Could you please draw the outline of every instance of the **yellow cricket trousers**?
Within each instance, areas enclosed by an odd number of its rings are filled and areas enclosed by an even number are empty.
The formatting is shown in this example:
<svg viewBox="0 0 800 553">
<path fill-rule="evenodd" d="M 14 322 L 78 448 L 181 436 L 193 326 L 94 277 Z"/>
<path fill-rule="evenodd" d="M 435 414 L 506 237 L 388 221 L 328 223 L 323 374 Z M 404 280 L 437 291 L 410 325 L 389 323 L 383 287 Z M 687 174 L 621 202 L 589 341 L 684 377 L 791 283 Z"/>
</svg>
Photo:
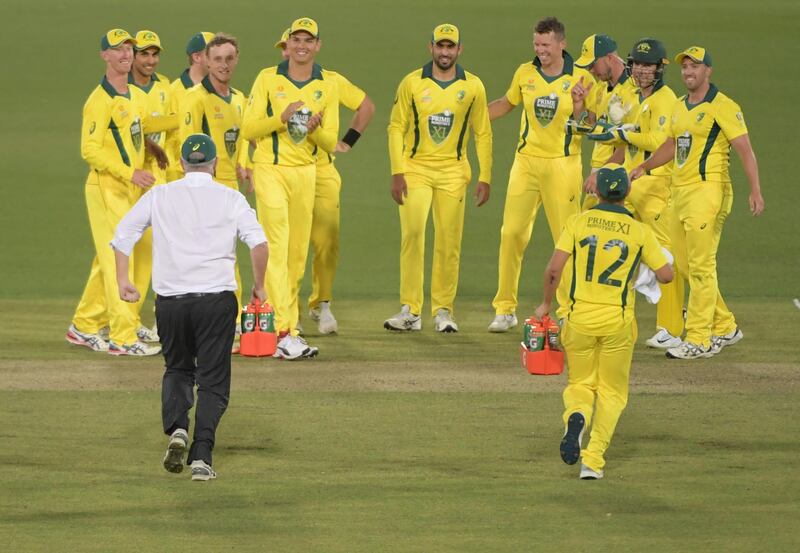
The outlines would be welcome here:
<svg viewBox="0 0 800 553">
<path fill-rule="evenodd" d="M 255 163 L 254 175 L 258 217 L 268 239 L 270 252 L 266 275 L 266 286 L 268 297 L 275 311 L 276 330 L 280 333 L 290 332 L 296 336 L 299 317 L 298 297 L 300 285 L 304 274 L 311 232 L 315 191 L 316 166 L 313 164 L 295 167 L 282 166 L 265 163 Z"/>
<path fill-rule="evenodd" d="M 671 223 L 671 218 L 675 216 L 673 207 L 670 200 L 670 176 L 645 175 L 633 182 L 628 196 L 625 201 L 625 207 L 631 211 L 637 219 L 648 225 L 654 232 L 660 244 L 671 252 L 675 257 L 676 253 L 672 244 L 673 240 L 672 235 L 674 228 Z M 656 326 L 667 330 L 671 335 L 680 337 L 683 333 L 684 325 L 682 312 L 685 292 L 685 280 L 677 273 L 671 283 L 659 284 L 662 295 L 657 307 Z"/>
<path fill-rule="evenodd" d="M 605 464 L 604 455 L 609 446 L 620 416 L 627 405 L 629 377 L 632 355 L 637 336 L 637 328 L 635 318 L 617 332 L 607 335 L 597 336 L 584 333 L 568 320 L 563 324 L 562 341 L 567 358 L 568 372 L 568 382 L 563 394 L 564 409 L 563 420 L 565 425 L 570 415 L 579 411 L 584 415 L 587 429 L 591 423 L 589 443 L 581 450 L 582 462 L 595 471 L 602 470 Z"/>
<path fill-rule="evenodd" d="M 423 162 L 406 159 L 404 168 L 408 194 L 399 210 L 401 229 L 400 275 L 400 304 L 408 304 L 412 313 L 420 314 L 424 300 L 424 272 L 426 224 L 432 207 L 435 233 L 431 280 L 431 310 L 434 315 L 438 309 L 444 308 L 453 312 L 459 277 L 460 255 L 465 207 L 464 201 L 468 184 L 471 178 L 471 169 L 467 159 L 450 163 L 440 162 Z"/>
<path fill-rule="evenodd" d="M 92 236 L 96 251 L 92 264 L 88 280 L 73 318 L 72 322 L 79 331 L 86 333 L 95 333 L 107 323 L 110 327 L 110 339 L 117 345 L 130 345 L 138 341 L 136 333 L 138 318 L 138 310 L 135 304 L 126 303 L 120 299 L 116 276 L 116 267 L 114 250 L 110 245 L 116 226 L 132 205 L 133 192 L 131 184 L 125 183 L 107 174 L 91 171 L 85 187 L 85 194 Z M 131 256 L 130 277 L 132 279 L 136 261 L 135 254 Z"/>
<path fill-rule="evenodd" d="M 510 314 L 515 312 L 518 304 L 518 291 L 522 260 L 531 236 L 539 206 L 543 204 L 553 241 L 557 241 L 568 217 L 579 212 L 579 205 L 582 181 L 581 155 L 556 158 L 540 158 L 517 153 L 511 169 L 505 203 L 499 256 L 498 289 L 493 304 L 497 314 Z M 559 306 L 558 318 L 566 317 L 569 301 L 568 287 L 571 281 L 572 266 L 569 262 L 565 267 L 556 295 Z"/>
<path fill-rule="evenodd" d="M 316 176 L 316 185 L 311 234 L 310 241 L 313 254 L 312 269 L 312 290 L 308 302 L 309 308 L 315 308 L 320 302 L 332 300 L 334 279 L 339 257 L 340 203 L 341 178 L 333 163 L 328 163 L 323 165 L 317 165 Z"/>
<path fill-rule="evenodd" d="M 672 223 L 674 229 L 672 233 L 679 271 L 689 283 L 690 290 L 687 308 L 686 341 L 708 347 L 712 334 L 726 334 L 736 328 L 735 318 L 726 305 L 719 291 L 716 266 L 716 256 L 724 223 L 732 207 L 733 196 L 731 183 L 706 181 L 671 188 L 675 214 Z"/>
</svg>

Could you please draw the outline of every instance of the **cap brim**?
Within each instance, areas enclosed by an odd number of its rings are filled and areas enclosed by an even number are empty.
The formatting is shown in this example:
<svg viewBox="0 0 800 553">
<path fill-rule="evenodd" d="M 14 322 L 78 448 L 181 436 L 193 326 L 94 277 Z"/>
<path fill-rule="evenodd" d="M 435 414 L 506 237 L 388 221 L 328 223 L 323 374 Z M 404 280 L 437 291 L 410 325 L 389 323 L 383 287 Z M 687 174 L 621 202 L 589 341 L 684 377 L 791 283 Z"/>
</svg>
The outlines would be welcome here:
<svg viewBox="0 0 800 553">
<path fill-rule="evenodd" d="M 574 65 L 581 68 L 585 68 L 590 66 L 597 60 L 593 57 L 587 56 L 582 56 L 575 60 Z"/>
<path fill-rule="evenodd" d="M 684 59 L 688 58 L 697 63 L 703 64 L 704 63 L 702 59 L 699 59 L 687 53 L 683 52 L 682 52 L 677 55 L 676 54 L 675 61 L 676 63 L 681 64 Z"/>
<path fill-rule="evenodd" d="M 142 51 L 152 47 L 158 48 L 159 52 L 164 50 L 163 49 L 159 44 L 155 43 L 146 43 L 141 45 L 137 43 L 133 47 L 138 51 Z"/>
<path fill-rule="evenodd" d="M 112 49 L 117 48 L 123 44 L 130 42 L 133 45 L 134 49 L 137 45 L 136 39 L 134 37 L 130 37 L 113 44 L 109 43 L 109 47 L 108 48 Z"/>
<path fill-rule="evenodd" d="M 274 44 L 274 48 L 281 50 L 283 50 L 285 47 L 286 46 L 286 42 L 282 41 L 279 41 Z"/>
</svg>

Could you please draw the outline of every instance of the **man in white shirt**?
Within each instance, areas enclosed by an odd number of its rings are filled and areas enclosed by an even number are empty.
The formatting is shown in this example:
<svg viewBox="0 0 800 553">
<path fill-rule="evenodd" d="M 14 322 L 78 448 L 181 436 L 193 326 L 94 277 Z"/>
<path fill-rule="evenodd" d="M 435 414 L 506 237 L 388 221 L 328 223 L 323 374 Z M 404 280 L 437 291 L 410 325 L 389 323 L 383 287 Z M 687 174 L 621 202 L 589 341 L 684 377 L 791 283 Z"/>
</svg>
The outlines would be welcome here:
<svg viewBox="0 0 800 553">
<path fill-rule="evenodd" d="M 120 222 L 111 243 L 116 255 L 116 271 L 120 297 L 126 302 L 136 302 L 141 295 L 129 279 L 129 255 L 147 227 L 153 227 L 153 288 L 156 293 L 156 316 L 166 368 L 162 385 L 162 415 L 164 432 L 169 436 L 169 445 L 163 463 L 166 470 L 177 473 L 183 470 L 183 455 L 188 446 L 189 412 L 194 402 L 194 383 L 198 386 L 193 440 L 186 463 L 191 466 L 192 480 L 202 481 L 216 478 L 212 465 L 215 430 L 228 404 L 231 374 L 231 351 L 238 312 L 234 271 L 236 238 L 241 239 L 250 249 L 253 271 L 252 299 L 265 302 L 264 279 L 268 255 L 267 240 L 253 210 L 242 194 L 211 179 L 217 163 L 216 148 L 211 138 L 203 134 L 193 134 L 186 139 L 181 148 L 181 161 L 186 176 L 165 186 L 154 187 L 143 196 Z"/>
</svg>

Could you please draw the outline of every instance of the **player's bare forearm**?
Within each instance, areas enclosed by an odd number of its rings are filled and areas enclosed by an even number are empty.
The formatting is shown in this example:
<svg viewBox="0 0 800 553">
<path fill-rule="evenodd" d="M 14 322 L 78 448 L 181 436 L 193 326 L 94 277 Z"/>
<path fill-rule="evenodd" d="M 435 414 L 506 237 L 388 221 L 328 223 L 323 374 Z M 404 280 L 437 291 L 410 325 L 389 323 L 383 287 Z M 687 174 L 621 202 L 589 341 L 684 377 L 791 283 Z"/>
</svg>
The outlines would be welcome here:
<svg viewBox="0 0 800 553">
<path fill-rule="evenodd" d="M 730 141 L 740 158 L 750 186 L 749 202 L 751 211 L 754 216 L 760 215 L 763 211 L 765 206 L 761 191 L 758 167 L 756 158 L 747 134 Z"/>
<path fill-rule="evenodd" d="M 368 96 L 366 96 L 356 111 L 349 127 L 362 134 L 366 129 L 374 115 L 376 110 L 376 106 Z"/>
<path fill-rule="evenodd" d="M 544 272 L 543 291 L 543 304 L 550 305 L 560 281 L 563 269 L 570 255 L 570 254 L 556 248 Z"/>
<path fill-rule="evenodd" d="M 138 291 L 130 281 L 129 276 L 129 256 L 120 251 L 115 248 L 115 260 L 116 276 L 120 298 L 124 301 L 134 303 L 139 300 L 140 295 Z"/>
<path fill-rule="evenodd" d="M 268 244 L 264 242 L 250 249 L 251 264 L 253 273 L 253 288 L 263 288 L 267 264 L 269 255 Z"/>
<path fill-rule="evenodd" d="M 512 111 L 515 106 L 509 102 L 505 95 L 502 97 L 494 100 L 488 104 L 488 109 L 489 119 L 492 121 L 506 115 Z"/>
</svg>

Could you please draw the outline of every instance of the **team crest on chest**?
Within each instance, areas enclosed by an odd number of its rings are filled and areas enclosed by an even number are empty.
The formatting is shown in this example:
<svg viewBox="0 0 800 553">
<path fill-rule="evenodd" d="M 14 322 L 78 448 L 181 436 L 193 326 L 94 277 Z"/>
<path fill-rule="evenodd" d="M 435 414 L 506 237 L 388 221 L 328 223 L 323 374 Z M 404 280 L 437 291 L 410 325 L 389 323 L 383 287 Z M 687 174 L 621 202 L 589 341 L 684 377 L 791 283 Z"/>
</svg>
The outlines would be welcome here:
<svg viewBox="0 0 800 553">
<path fill-rule="evenodd" d="M 232 158 L 236 155 L 237 144 L 239 133 L 239 127 L 234 127 L 229 129 L 224 132 L 224 140 L 226 152 L 227 152 L 229 157 Z"/>
<path fill-rule="evenodd" d="M 321 90 L 315 90 L 313 94 L 314 99 L 315 101 L 319 101 L 322 97 L 323 93 Z"/>
<path fill-rule="evenodd" d="M 562 85 L 562 92 L 565 92 L 569 90 L 571 83 L 571 81 L 569 80 L 565 80 Z"/>
<path fill-rule="evenodd" d="M 676 162 L 679 168 L 684 166 L 688 158 L 690 153 L 692 142 L 692 137 L 687 131 L 682 135 L 677 137 L 676 146 Z"/>
<path fill-rule="evenodd" d="M 164 91 L 160 91 L 159 94 L 160 101 L 163 105 L 166 101 L 166 96 Z"/>
<path fill-rule="evenodd" d="M 456 96 L 458 101 L 461 102 L 464 100 L 466 92 L 464 91 L 466 90 L 459 90 Z"/>
<path fill-rule="evenodd" d="M 428 127 L 430 138 L 437 144 L 441 144 L 449 135 L 454 123 L 454 115 L 450 110 L 446 110 L 440 113 L 429 115 L 428 118 Z"/>
<path fill-rule="evenodd" d="M 555 117 L 559 103 L 559 99 L 556 93 L 551 93 L 547 96 L 543 96 L 535 98 L 534 103 L 534 113 L 536 118 L 542 127 L 547 127 Z"/>
<path fill-rule="evenodd" d="M 696 120 L 698 123 L 702 121 L 705 115 L 705 112 L 701 112 L 703 113 L 698 114 L 696 118 Z"/>
<path fill-rule="evenodd" d="M 136 150 L 140 151 L 142 146 L 143 136 L 142 127 L 140 119 L 136 118 L 133 122 L 130 128 L 130 132 L 133 145 Z"/>
<path fill-rule="evenodd" d="M 298 144 L 304 140 L 308 133 L 307 124 L 312 115 L 310 110 L 304 107 L 294 113 L 288 120 L 287 125 L 288 133 L 295 144 Z"/>
</svg>

